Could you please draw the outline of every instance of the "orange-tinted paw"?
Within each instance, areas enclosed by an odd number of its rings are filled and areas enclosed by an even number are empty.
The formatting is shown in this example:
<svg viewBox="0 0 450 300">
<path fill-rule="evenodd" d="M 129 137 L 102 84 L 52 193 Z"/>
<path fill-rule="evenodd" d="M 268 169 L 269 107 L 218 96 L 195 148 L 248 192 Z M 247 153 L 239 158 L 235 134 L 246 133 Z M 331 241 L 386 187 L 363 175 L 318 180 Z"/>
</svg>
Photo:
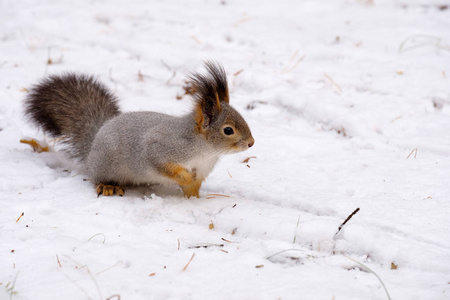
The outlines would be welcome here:
<svg viewBox="0 0 450 300">
<path fill-rule="evenodd" d="M 110 185 L 101 184 L 97 185 L 96 191 L 98 196 L 102 195 L 105 196 L 110 196 L 114 194 L 114 193 L 120 196 L 123 196 L 125 192 L 125 191 L 122 187 L 118 186 Z"/>
<path fill-rule="evenodd" d="M 174 163 L 165 163 L 160 169 L 161 173 L 165 175 L 167 177 L 173 180 L 178 184 L 181 186 L 193 184 L 196 179 L 196 175 L 195 170 L 191 172 L 190 172 L 185 168 L 182 165 Z"/>
<path fill-rule="evenodd" d="M 46 144 L 45 142 L 41 142 L 34 139 L 29 140 L 25 139 L 21 139 L 20 142 L 21 143 L 27 144 L 31 146 L 35 152 L 41 153 L 42 152 L 49 152 L 49 148 Z"/>
<path fill-rule="evenodd" d="M 188 198 L 192 197 L 196 197 L 199 198 L 199 192 L 202 182 L 202 180 L 198 180 L 197 178 L 192 184 L 186 185 L 180 185 L 184 193 L 184 196 Z"/>
</svg>

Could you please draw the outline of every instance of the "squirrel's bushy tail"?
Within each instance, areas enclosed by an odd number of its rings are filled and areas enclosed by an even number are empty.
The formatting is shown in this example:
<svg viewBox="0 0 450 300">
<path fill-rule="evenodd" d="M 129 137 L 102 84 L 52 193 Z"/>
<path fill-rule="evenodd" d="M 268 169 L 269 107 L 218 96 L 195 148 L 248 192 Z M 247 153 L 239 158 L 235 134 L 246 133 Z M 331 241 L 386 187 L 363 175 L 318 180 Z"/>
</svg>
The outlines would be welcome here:
<svg viewBox="0 0 450 300">
<path fill-rule="evenodd" d="M 96 133 L 104 122 L 116 116 L 120 113 L 116 97 L 102 84 L 93 77 L 71 73 L 67 73 L 60 76 L 52 75 L 45 79 L 40 83 L 32 88 L 25 102 L 25 107 L 26 115 L 46 132 L 54 137 L 62 137 L 65 143 L 68 144 L 70 152 L 73 156 L 82 160 L 86 159 L 89 152 Z"/>
</svg>

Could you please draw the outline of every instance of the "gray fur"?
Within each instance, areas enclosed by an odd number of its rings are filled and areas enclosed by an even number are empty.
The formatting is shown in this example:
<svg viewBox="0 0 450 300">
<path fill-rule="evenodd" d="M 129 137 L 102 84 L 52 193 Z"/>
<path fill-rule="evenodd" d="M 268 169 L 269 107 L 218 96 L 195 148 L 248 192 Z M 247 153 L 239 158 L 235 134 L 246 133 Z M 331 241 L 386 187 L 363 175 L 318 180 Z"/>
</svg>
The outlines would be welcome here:
<svg viewBox="0 0 450 300">
<path fill-rule="evenodd" d="M 122 185 L 133 185 L 151 183 L 165 183 L 164 178 L 148 178 L 148 173 L 157 173 L 157 167 L 167 162 L 176 162 L 182 164 L 186 163 L 195 156 L 209 153 L 214 151 L 210 144 L 202 137 L 198 135 L 194 135 L 192 129 L 195 125 L 194 118 L 190 115 L 182 117 L 176 117 L 153 112 L 130 112 L 121 115 L 105 123 L 96 136 L 87 160 L 88 172 L 95 183 L 113 182 Z"/>
</svg>

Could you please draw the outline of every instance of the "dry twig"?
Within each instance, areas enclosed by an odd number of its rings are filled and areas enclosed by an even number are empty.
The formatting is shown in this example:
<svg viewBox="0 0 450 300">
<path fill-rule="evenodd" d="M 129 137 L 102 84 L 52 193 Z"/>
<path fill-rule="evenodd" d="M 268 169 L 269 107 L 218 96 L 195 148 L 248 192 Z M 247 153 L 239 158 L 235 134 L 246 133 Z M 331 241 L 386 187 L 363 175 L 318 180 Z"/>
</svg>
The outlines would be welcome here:
<svg viewBox="0 0 450 300">
<path fill-rule="evenodd" d="M 23 211 L 16 221 L 16 223 L 20 220 L 23 215 L 24 217 L 24 213 Z"/>
<path fill-rule="evenodd" d="M 339 227 L 337 232 L 336 232 L 334 236 L 336 236 L 341 230 L 344 225 L 361 209 L 359 208 L 358 208 L 354 210 L 345 220 Z"/>
<path fill-rule="evenodd" d="M 224 247 L 224 244 L 216 244 L 206 243 L 204 244 L 200 244 L 193 246 L 189 247 L 189 249 L 190 249 L 197 248 L 195 249 L 201 248 L 218 247 Z"/>
<path fill-rule="evenodd" d="M 138 70 L 138 80 L 139 82 L 143 82 L 144 80 L 144 78 L 140 70 Z"/>
<path fill-rule="evenodd" d="M 256 158 L 256 156 L 252 156 L 250 157 L 249 157 L 242 161 L 242 163 L 248 163 L 250 159 L 255 158 Z"/>
<path fill-rule="evenodd" d="M 196 93 L 197 89 L 195 85 L 193 85 L 193 83 L 189 81 L 185 81 L 185 85 L 182 87 L 184 90 L 184 94 L 182 95 L 178 95 L 176 96 L 177 100 L 181 100 L 185 95 L 192 95 Z"/>
</svg>

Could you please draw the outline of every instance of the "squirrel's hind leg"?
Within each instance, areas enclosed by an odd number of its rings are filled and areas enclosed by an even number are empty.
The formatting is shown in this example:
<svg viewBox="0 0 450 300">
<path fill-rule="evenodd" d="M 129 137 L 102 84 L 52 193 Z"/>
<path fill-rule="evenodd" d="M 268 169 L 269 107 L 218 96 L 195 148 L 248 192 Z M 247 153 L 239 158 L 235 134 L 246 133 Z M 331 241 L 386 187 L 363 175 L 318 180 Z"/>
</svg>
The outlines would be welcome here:
<svg viewBox="0 0 450 300">
<path fill-rule="evenodd" d="M 123 196 L 125 192 L 124 188 L 120 186 L 113 184 L 98 184 L 96 188 L 96 190 L 98 197 L 101 195 L 106 196 L 110 196 L 114 194 L 114 193 L 120 196 Z"/>
</svg>

